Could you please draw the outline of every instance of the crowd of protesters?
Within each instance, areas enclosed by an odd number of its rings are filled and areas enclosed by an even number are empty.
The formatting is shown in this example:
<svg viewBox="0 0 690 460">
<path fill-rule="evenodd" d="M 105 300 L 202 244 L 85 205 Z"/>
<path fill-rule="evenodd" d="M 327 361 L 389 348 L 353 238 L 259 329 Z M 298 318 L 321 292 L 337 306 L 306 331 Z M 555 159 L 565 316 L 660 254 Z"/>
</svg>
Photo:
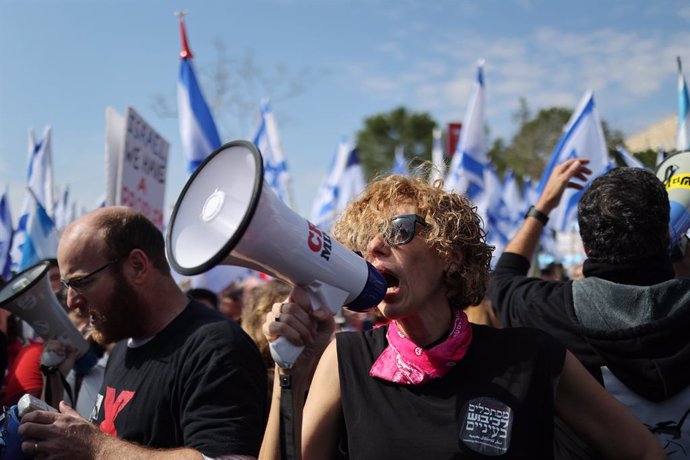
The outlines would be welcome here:
<svg viewBox="0 0 690 460">
<path fill-rule="evenodd" d="M 32 335 L 18 316 L 0 308 L 0 365 L 3 371 L 2 402 L 8 408 L 27 392 L 52 404 L 57 412 L 35 411 L 25 415 L 19 428 L 24 453 L 39 458 L 190 458 L 223 459 L 278 458 L 539 458 L 576 459 L 599 458 L 690 459 L 690 343 L 686 330 L 690 323 L 689 257 L 669 258 L 669 201 L 662 183 L 649 171 L 620 167 L 598 178 L 586 189 L 578 210 L 586 260 L 569 271 L 556 262 L 531 271 L 541 232 L 567 187 L 581 188 L 590 173 L 585 160 L 569 160 L 556 167 L 543 192 L 491 271 L 492 249 L 471 201 L 421 179 L 393 175 L 375 181 L 341 216 L 332 233 L 337 240 L 362 256 L 384 275 L 389 288 L 378 307 L 362 314 L 344 309 L 336 315 L 312 308 L 308 296 L 300 288 L 263 276 L 232 280 L 220 291 L 184 288 L 176 284 L 165 257 L 163 234 L 143 215 L 122 207 L 103 208 L 81 217 L 63 231 L 56 260 L 50 261 L 55 294 L 99 357 L 84 369 L 69 346 Z M 306 350 L 289 370 L 274 365 L 269 344 L 281 336 Z M 58 364 L 44 365 L 50 351 L 64 357 Z"/>
</svg>

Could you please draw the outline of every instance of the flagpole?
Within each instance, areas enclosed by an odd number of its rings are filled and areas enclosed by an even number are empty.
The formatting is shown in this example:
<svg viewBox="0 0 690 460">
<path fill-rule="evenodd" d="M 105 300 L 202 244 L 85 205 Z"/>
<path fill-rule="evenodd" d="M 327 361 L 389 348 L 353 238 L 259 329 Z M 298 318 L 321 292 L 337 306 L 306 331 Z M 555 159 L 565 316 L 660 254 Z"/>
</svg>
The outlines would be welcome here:
<svg viewBox="0 0 690 460">
<path fill-rule="evenodd" d="M 187 34 L 186 36 L 185 17 L 187 12 L 183 10 L 173 12 L 178 19 L 179 23 L 181 40 L 182 49 L 181 47 L 180 57 L 184 59 L 193 58 L 193 55 L 190 50 L 188 45 Z"/>
</svg>

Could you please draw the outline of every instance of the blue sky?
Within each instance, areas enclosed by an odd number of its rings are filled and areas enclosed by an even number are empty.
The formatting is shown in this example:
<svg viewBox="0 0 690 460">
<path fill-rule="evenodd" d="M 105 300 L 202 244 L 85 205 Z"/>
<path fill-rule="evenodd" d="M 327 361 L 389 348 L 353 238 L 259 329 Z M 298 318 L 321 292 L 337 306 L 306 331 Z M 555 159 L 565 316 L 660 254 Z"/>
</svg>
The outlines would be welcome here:
<svg viewBox="0 0 690 460">
<path fill-rule="evenodd" d="M 298 212 L 308 218 L 315 192 L 326 173 L 337 144 L 343 136 L 353 137 L 367 117 L 403 105 L 413 111 L 428 111 L 439 124 L 462 120 L 479 58 L 486 59 L 486 121 L 492 138 L 510 139 L 516 128 L 511 118 L 523 96 L 533 110 L 556 105 L 574 108 L 587 89 L 593 89 L 601 118 L 629 135 L 676 112 L 676 55 L 690 68 L 690 3 L 685 0 L 562 1 L 558 0 L 395 0 L 231 0 L 181 1 L 159 0 L 0 0 L 0 39 L 3 63 L 0 67 L 0 187 L 9 186 L 14 219 L 19 215 L 27 167 L 27 132 L 32 127 L 39 136 L 51 124 L 55 184 L 70 187 L 72 197 L 88 210 L 103 192 L 105 110 L 109 105 L 123 114 L 127 105 L 136 109 L 170 144 L 166 206 L 170 210 L 187 179 L 176 118 L 161 118 L 153 108 L 153 98 L 162 94 L 174 107 L 180 44 L 175 10 L 186 9 L 188 37 L 202 86 L 217 57 L 215 42 L 222 41 L 230 58 L 241 58 L 251 51 L 257 65 L 267 71 L 282 64 L 288 81 L 308 69 L 310 87 L 297 97 L 284 100 L 256 91 L 256 108 L 241 114 L 216 114 L 222 141 L 248 137 L 263 96 L 271 98 L 290 174 Z"/>
</svg>

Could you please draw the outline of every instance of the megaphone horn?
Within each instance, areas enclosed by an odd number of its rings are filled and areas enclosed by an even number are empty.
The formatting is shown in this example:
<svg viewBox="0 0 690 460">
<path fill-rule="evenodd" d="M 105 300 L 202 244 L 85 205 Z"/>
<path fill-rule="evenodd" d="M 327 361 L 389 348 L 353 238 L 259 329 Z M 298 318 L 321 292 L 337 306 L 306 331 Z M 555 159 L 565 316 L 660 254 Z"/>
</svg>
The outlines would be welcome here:
<svg viewBox="0 0 690 460">
<path fill-rule="evenodd" d="M 70 319 L 51 288 L 48 274 L 50 263 L 45 260 L 15 275 L 0 291 L 0 307 L 10 311 L 29 324 L 39 336 L 46 340 L 53 339 L 68 340 L 77 352 L 77 358 L 82 357 L 89 349 L 88 343 Z"/>
<path fill-rule="evenodd" d="M 290 209 L 273 193 L 263 179 L 263 160 L 257 148 L 249 142 L 239 140 L 227 143 L 215 151 L 200 165 L 187 182 L 177 200 L 167 229 L 166 252 L 173 269 L 184 275 L 195 275 L 206 271 L 218 264 L 242 266 L 268 274 L 307 291 L 315 308 L 326 307 L 334 314 L 344 305 L 355 311 L 362 311 L 377 305 L 385 295 L 387 284 L 382 275 L 362 258 L 333 239 L 326 233 Z M 271 344 L 271 351 L 275 361 L 283 367 L 291 367 L 302 349 L 281 338 Z"/>
</svg>

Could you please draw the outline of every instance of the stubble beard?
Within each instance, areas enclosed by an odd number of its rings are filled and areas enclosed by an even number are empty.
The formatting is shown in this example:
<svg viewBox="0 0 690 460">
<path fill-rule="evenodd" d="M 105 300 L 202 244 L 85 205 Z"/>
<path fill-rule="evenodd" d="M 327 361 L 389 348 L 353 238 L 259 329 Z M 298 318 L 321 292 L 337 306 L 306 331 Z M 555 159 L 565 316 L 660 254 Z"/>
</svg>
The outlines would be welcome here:
<svg viewBox="0 0 690 460">
<path fill-rule="evenodd" d="M 132 337 L 141 337 L 139 332 L 141 321 L 140 315 L 144 311 L 141 307 L 142 302 L 138 294 L 118 270 L 114 274 L 115 281 L 112 295 L 106 307 L 100 311 L 91 313 L 95 320 L 92 337 L 97 343 L 104 346 L 108 344 Z"/>
</svg>

